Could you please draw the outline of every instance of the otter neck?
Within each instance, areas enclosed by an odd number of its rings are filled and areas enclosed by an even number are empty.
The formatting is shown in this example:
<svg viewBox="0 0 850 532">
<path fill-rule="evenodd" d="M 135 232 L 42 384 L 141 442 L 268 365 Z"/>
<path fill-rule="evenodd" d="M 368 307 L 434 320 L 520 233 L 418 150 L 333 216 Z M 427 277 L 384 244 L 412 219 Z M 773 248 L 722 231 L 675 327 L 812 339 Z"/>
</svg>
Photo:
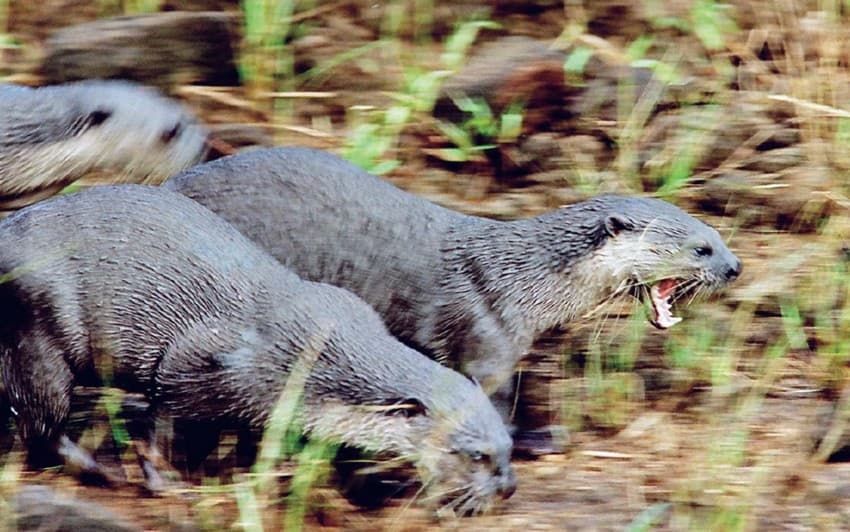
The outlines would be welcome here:
<svg viewBox="0 0 850 532">
<path fill-rule="evenodd" d="M 618 272 L 609 271 L 606 260 L 596 260 L 603 251 L 604 236 L 600 234 L 597 223 L 588 223 L 587 219 L 566 220 L 563 210 L 528 219 L 506 222 L 488 220 L 465 227 L 457 249 L 457 254 L 478 294 L 487 301 L 490 308 L 505 317 L 504 323 L 517 323 L 516 316 L 521 316 L 521 330 L 512 331 L 519 340 L 531 341 L 539 333 L 579 317 L 596 306 L 611 293 Z"/>
</svg>

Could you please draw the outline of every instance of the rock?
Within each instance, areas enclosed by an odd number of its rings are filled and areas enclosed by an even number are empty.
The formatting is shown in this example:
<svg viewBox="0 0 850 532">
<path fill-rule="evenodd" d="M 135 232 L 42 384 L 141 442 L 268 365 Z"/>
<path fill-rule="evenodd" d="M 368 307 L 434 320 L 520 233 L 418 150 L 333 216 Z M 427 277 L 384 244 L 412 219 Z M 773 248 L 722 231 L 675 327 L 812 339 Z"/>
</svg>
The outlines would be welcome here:
<svg viewBox="0 0 850 532">
<path fill-rule="evenodd" d="M 78 499 L 67 498 L 56 493 L 53 489 L 38 484 L 20 487 L 13 501 L 15 516 L 15 529 L 20 531 L 39 530 L 64 531 L 79 531 L 120 532 L 141 531 L 140 527 L 128 522 L 111 511 L 95 503 Z"/>
<path fill-rule="evenodd" d="M 817 230 L 823 220 L 831 214 L 835 206 L 828 193 L 832 187 L 829 171 L 825 168 L 806 163 L 796 166 L 787 166 L 800 162 L 801 153 L 791 147 L 763 152 L 763 157 L 755 159 L 749 167 L 760 169 L 720 171 L 714 177 L 707 180 L 703 188 L 704 196 L 697 201 L 700 207 L 709 211 L 737 217 L 745 227 L 762 224 L 771 225 L 778 229 L 799 233 L 807 233 Z M 767 173 L 764 166 L 773 164 L 772 168 L 782 170 L 777 173 Z M 776 159 L 770 164 L 770 158 L 776 152 Z"/>
<path fill-rule="evenodd" d="M 799 146 L 790 146 L 789 147 L 781 148 L 755 154 L 746 161 L 739 167 L 745 170 L 751 170 L 763 173 L 774 173 L 790 167 L 799 165 L 805 161 L 805 157 Z"/>
<path fill-rule="evenodd" d="M 566 90 L 563 65 L 565 57 L 563 52 L 551 49 L 546 43 L 525 37 L 509 36 L 482 45 L 462 69 L 446 80 L 434 109 L 434 116 L 460 123 L 467 117 L 457 106 L 455 99 L 462 96 L 486 101 L 494 116 L 499 116 L 506 107 L 515 102 L 524 104 L 523 131 L 548 131 L 553 120 L 563 116 Z"/>
<path fill-rule="evenodd" d="M 77 25 L 57 31 L 46 42 L 46 57 L 42 66 L 42 72 L 47 82 L 54 83 L 91 78 L 118 78 L 135 80 L 167 89 L 177 84 L 196 83 L 211 85 L 236 85 L 239 81 L 232 44 L 234 17 L 226 13 L 212 12 L 163 12 L 154 14 L 111 18 Z"/>
</svg>

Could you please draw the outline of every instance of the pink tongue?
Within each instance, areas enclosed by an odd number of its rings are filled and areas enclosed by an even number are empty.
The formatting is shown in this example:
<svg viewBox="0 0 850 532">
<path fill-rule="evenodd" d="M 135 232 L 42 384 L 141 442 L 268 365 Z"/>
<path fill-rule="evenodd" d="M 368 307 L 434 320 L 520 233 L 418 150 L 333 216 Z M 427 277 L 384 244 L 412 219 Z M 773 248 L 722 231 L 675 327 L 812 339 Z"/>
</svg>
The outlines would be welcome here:
<svg viewBox="0 0 850 532">
<path fill-rule="evenodd" d="M 658 292 L 661 298 L 665 298 L 669 297 L 672 293 L 676 285 L 676 281 L 671 279 L 666 279 L 658 282 Z"/>
</svg>

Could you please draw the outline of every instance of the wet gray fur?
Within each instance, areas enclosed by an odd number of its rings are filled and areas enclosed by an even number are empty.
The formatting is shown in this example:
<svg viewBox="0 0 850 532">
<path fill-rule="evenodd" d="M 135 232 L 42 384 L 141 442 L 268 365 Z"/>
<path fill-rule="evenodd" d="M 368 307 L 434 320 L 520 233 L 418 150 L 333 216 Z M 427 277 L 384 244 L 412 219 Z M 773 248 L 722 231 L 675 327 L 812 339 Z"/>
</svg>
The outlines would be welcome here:
<svg viewBox="0 0 850 532">
<path fill-rule="evenodd" d="M 9 279 L 0 285 L 0 363 L 9 398 L 21 434 L 30 452 L 55 452 L 75 466 L 97 474 L 97 465 L 63 436 L 72 386 L 109 382 L 126 390 L 145 393 L 152 406 L 151 416 L 164 415 L 176 420 L 263 429 L 291 374 L 306 375 L 298 418 L 312 436 L 410 459 L 416 463 L 426 482 L 438 489 L 465 486 L 456 496 L 465 498 L 463 510 L 483 510 L 494 496 L 512 494 L 515 479 L 509 461 L 512 443 L 497 413 L 479 385 L 393 339 L 376 313 L 358 297 L 341 288 L 300 279 L 218 217 L 184 196 L 159 188 L 127 185 L 96 188 L 33 205 L 0 222 L 0 270 Z"/>
</svg>

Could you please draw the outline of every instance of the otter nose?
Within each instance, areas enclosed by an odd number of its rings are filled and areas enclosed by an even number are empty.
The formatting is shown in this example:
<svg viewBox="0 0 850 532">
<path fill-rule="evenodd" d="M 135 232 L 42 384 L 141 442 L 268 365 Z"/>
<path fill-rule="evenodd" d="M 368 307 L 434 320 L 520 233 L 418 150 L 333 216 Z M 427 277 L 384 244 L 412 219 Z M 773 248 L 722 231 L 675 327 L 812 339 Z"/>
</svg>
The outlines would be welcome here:
<svg viewBox="0 0 850 532">
<path fill-rule="evenodd" d="M 500 484 L 499 493 L 503 499 L 508 499 L 516 492 L 516 477 L 512 467 L 509 466 L 505 469 L 503 469 L 501 485 Z"/>
<path fill-rule="evenodd" d="M 727 280 L 731 281 L 737 278 L 740 274 L 742 270 L 742 265 L 741 261 L 737 258 L 735 258 L 731 266 L 727 267 L 726 276 Z"/>
</svg>

